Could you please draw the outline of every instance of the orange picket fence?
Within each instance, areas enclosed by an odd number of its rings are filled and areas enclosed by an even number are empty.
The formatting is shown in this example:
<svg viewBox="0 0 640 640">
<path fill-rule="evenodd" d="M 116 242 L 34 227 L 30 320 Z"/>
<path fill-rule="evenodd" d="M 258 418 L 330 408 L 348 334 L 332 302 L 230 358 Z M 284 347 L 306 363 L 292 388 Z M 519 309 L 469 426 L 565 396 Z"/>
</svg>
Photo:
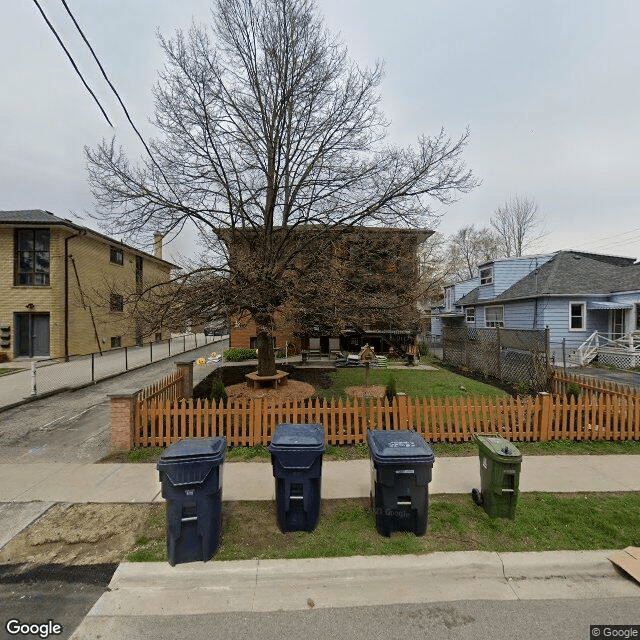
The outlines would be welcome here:
<svg viewBox="0 0 640 640">
<path fill-rule="evenodd" d="M 489 398 L 410 398 L 402 395 L 389 403 L 387 399 L 340 400 L 313 399 L 295 402 L 276 403 L 262 399 L 212 404 L 207 400 L 187 400 L 158 395 L 138 397 L 132 445 L 165 447 L 181 438 L 224 436 L 230 446 L 269 445 L 272 434 L 279 423 L 319 423 L 324 426 L 328 445 L 365 443 L 367 429 L 415 429 L 430 442 L 468 442 L 475 433 L 499 433 L 513 441 L 542 441 L 562 439 L 587 440 L 640 440 L 640 396 L 612 393 L 582 394 L 577 398 L 544 394 L 522 400 L 509 397 Z"/>
</svg>

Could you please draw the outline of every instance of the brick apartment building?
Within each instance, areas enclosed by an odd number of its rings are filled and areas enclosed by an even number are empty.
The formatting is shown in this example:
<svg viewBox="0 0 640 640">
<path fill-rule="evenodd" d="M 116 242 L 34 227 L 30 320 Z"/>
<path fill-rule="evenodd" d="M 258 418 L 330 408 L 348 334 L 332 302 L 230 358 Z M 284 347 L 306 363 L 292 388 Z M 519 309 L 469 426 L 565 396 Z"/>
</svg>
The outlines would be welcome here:
<svg viewBox="0 0 640 640">
<path fill-rule="evenodd" d="M 335 329 L 330 326 L 310 326 L 304 331 L 294 331 L 280 313 L 277 317 L 277 327 L 274 333 L 274 346 L 283 352 L 288 344 L 290 354 L 307 350 L 327 355 L 338 350 L 355 351 L 368 343 L 378 353 L 386 353 L 392 347 L 400 353 L 414 347 L 418 333 L 419 310 L 416 303 L 415 308 L 403 310 L 401 318 L 390 324 L 372 315 L 357 327 Z M 359 227 L 341 235 L 331 258 L 346 262 L 345 278 L 356 278 L 358 270 L 362 268 L 361 255 L 351 249 L 357 244 L 373 242 L 380 246 L 390 247 L 389 255 L 377 265 L 376 286 L 413 290 L 420 285 L 420 257 L 423 244 L 434 232 L 429 230 L 370 227 Z M 230 348 L 256 348 L 256 324 L 247 316 L 232 318 L 230 324 Z M 363 295 L 372 295 L 371 291 L 363 291 Z"/>
<path fill-rule="evenodd" d="M 19 211 L 0 211 L 0 358 L 7 359 L 41 357 L 60 358 L 134 345 L 146 341 L 127 316 L 124 307 L 126 294 L 153 283 L 166 282 L 174 265 L 162 259 L 162 237 L 158 234 L 155 239 L 154 256 L 43 210 Z M 168 336 L 165 330 L 150 338 L 158 340 Z"/>
</svg>

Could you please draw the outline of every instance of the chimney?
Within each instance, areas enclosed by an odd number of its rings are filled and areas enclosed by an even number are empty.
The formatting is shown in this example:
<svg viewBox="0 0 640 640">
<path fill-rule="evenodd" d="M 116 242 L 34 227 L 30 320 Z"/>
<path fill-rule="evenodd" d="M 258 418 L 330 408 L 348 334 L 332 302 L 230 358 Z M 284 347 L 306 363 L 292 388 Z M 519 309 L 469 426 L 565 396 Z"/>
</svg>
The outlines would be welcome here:
<svg viewBox="0 0 640 640">
<path fill-rule="evenodd" d="M 153 237 L 154 239 L 154 256 L 157 258 L 162 259 L 162 248 L 163 234 L 159 232 L 155 232 Z"/>
</svg>

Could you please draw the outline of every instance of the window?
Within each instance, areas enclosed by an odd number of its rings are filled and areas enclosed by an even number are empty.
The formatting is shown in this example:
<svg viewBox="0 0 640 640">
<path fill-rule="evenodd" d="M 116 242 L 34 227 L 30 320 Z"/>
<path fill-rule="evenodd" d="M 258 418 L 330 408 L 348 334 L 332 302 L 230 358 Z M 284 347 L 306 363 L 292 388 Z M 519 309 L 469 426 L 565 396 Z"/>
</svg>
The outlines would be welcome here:
<svg viewBox="0 0 640 640">
<path fill-rule="evenodd" d="M 15 233 L 14 270 L 14 284 L 30 286 L 48 286 L 50 282 L 50 231 L 46 229 L 17 229 Z"/>
<path fill-rule="evenodd" d="M 471 324 L 475 324 L 475 307 L 469 307 L 465 309 L 465 318 L 467 323 Z"/>
<path fill-rule="evenodd" d="M 493 266 L 488 266 L 490 267 L 485 267 L 480 269 L 480 284 L 483 285 L 493 284 Z"/>
<path fill-rule="evenodd" d="M 141 285 L 143 281 L 143 258 L 140 256 L 135 256 L 135 279 L 137 285 Z"/>
<path fill-rule="evenodd" d="M 110 262 L 119 265 L 123 265 L 124 261 L 123 254 L 123 250 L 112 246 L 110 249 Z"/>
<path fill-rule="evenodd" d="M 119 294 L 110 294 L 110 310 L 113 311 L 122 312 L 124 303 L 123 302 L 123 296 Z"/>
<path fill-rule="evenodd" d="M 504 311 L 503 306 L 489 306 L 485 308 L 485 327 L 497 327 L 504 328 Z"/>
<path fill-rule="evenodd" d="M 156 332 L 155 335 L 155 341 L 158 342 L 162 341 L 162 332 Z"/>
<path fill-rule="evenodd" d="M 111 348 L 117 348 L 121 347 L 121 336 L 112 336 L 111 339 Z"/>
<path fill-rule="evenodd" d="M 586 327 L 585 317 L 586 309 L 586 305 L 583 301 L 578 303 L 570 303 L 570 320 L 569 329 L 573 331 L 584 331 Z"/>
</svg>

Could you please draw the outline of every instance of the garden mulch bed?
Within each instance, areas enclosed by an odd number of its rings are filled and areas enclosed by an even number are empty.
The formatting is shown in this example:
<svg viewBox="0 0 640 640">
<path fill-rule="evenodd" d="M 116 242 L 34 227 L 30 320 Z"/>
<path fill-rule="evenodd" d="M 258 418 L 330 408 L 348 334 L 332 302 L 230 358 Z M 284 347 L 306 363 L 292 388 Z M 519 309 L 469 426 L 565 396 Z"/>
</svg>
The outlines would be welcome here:
<svg viewBox="0 0 640 640">
<path fill-rule="evenodd" d="M 378 385 L 371 385 L 367 386 L 355 386 L 347 387 L 345 391 L 349 397 L 366 398 L 382 398 L 385 394 L 385 387 Z"/>
<path fill-rule="evenodd" d="M 251 388 L 245 383 L 231 385 L 226 388 L 227 394 L 229 399 L 234 399 L 253 400 L 259 398 L 275 399 L 281 401 L 294 401 L 307 399 L 315 393 L 315 388 L 310 384 L 294 380 L 290 380 L 285 384 L 276 389 L 272 388 Z"/>
</svg>

